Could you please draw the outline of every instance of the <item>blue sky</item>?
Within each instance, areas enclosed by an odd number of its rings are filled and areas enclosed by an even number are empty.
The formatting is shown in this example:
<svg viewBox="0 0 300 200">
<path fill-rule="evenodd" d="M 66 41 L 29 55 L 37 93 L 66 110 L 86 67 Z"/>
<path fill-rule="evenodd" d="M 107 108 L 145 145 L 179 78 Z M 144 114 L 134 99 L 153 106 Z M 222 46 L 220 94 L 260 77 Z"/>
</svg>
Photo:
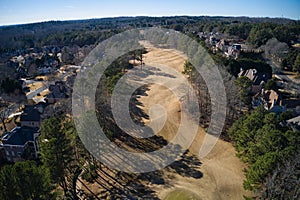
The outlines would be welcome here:
<svg viewBox="0 0 300 200">
<path fill-rule="evenodd" d="M 0 25 L 18 24 L 54 20 L 85 19 L 106 17 L 127 16 L 164 16 L 187 15 L 199 16 L 203 15 L 214 16 L 240 16 L 263 17 L 282 17 L 296 19 L 300 20 L 300 0 L 254 0 L 250 1 L 242 0 L 170 0 L 149 0 L 147 1 L 137 0 L 57 0 L 0 0 Z"/>
</svg>

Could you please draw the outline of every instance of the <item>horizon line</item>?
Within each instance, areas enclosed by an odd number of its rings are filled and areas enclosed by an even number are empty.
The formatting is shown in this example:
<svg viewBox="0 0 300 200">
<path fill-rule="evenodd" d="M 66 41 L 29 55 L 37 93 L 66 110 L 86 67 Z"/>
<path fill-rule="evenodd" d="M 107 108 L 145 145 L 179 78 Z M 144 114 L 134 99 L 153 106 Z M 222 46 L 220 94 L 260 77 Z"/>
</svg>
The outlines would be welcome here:
<svg viewBox="0 0 300 200">
<path fill-rule="evenodd" d="M 219 17 L 238 18 L 243 18 L 241 17 L 250 18 L 260 18 L 279 19 L 284 19 L 294 21 L 299 21 L 300 19 L 296 19 L 280 16 L 246 16 L 240 15 L 236 16 L 228 15 L 198 15 L 180 14 L 176 15 L 177 14 L 173 15 L 131 15 L 125 16 L 127 15 L 121 16 L 123 15 L 117 16 L 110 16 L 94 17 L 82 18 L 62 19 L 47 19 L 39 21 L 22 22 L 18 23 L 4 24 L 0 24 L 0 27 L 11 26 L 18 26 L 34 24 L 52 22 L 60 22 L 75 21 L 94 20 L 92 19 L 98 20 L 103 19 L 124 18 L 128 18 L 147 17 L 195 17 Z"/>
</svg>

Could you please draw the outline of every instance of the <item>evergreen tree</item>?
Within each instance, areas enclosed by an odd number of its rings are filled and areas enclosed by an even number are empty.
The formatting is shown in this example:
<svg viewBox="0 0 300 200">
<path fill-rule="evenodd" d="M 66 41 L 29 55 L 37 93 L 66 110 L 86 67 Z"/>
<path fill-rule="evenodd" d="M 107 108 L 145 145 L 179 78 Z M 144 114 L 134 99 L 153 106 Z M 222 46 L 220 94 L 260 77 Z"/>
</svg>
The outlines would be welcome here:
<svg viewBox="0 0 300 200">
<path fill-rule="evenodd" d="M 265 89 L 268 90 L 272 90 L 277 91 L 278 89 L 278 87 L 275 80 L 273 79 L 269 79 L 271 80 L 268 80 L 265 86 Z"/>
<path fill-rule="evenodd" d="M 273 171 L 276 167 L 285 163 L 287 159 L 295 154 L 295 152 L 299 152 L 299 145 L 300 140 L 299 133 L 282 127 L 279 123 L 279 119 L 285 116 L 278 118 L 275 113 L 270 113 L 262 107 L 258 107 L 258 108 L 235 122 L 229 131 L 229 135 L 233 141 L 238 155 L 242 161 L 248 163 L 249 167 L 246 171 L 246 179 L 244 182 L 245 189 L 252 190 L 261 189 L 262 185 L 268 176 L 273 173 Z"/>
<path fill-rule="evenodd" d="M 236 80 L 235 82 L 238 87 L 239 85 L 240 91 L 240 97 L 243 102 L 247 105 L 250 105 L 251 101 L 251 97 L 250 95 L 252 87 L 252 82 L 249 78 L 245 76 L 242 76 L 237 79 Z"/>
<path fill-rule="evenodd" d="M 50 180 L 50 176 L 49 169 L 44 166 L 37 166 L 34 161 L 27 161 L 25 162 L 18 162 L 11 166 L 7 165 L 3 167 L 0 171 L 0 188 L 1 192 L 0 195 L 0 199 L 5 200 L 12 200 L 10 199 L 19 200 L 27 200 L 42 199 L 46 200 L 55 199 L 55 193 L 53 193 L 54 187 Z"/>
<path fill-rule="evenodd" d="M 71 166 L 73 159 L 74 154 L 70 137 L 66 133 L 63 128 L 63 120 L 55 117 L 51 117 L 43 122 L 41 129 L 40 143 L 41 151 L 41 155 L 42 161 L 50 170 L 51 179 L 53 183 L 58 183 L 63 188 L 65 196 L 69 190 L 68 185 L 67 177 L 70 171 Z"/>
<path fill-rule="evenodd" d="M 293 67 L 293 71 L 300 73 L 300 53 L 298 53 L 295 61 Z"/>
</svg>

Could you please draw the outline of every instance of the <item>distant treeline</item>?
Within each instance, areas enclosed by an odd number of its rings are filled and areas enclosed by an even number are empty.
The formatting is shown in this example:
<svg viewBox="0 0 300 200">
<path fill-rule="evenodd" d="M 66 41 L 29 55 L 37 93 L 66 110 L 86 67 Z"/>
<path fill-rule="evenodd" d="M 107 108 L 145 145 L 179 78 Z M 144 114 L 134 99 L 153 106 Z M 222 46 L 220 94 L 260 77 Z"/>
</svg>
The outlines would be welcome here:
<svg viewBox="0 0 300 200">
<path fill-rule="evenodd" d="M 4 26 L 0 27 L 0 53 L 13 51 L 26 48 L 40 47 L 47 45 L 67 46 L 74 45 L 82 46 L 94 44 L 103 40 L 119 32 L 129 29 L 136 28 L 157 26 L 174 29 L 186 33 L 196 33 L 206 31 L 217 31 L 221 33 L 226 33 L 230 35 L 234 35 L 246 40 L 250 43 L 259 46 L 266 43 L 270 38 L 275 37 L 281 42 L 285 42 L 290 45 L 293 41 L 295 42 L 299 40 L 300 28 L 300 21 L 280 18 L 259 18 L 237 17 L 210 17 L 202 16 L 198 17 L 182 16 L 174 17 L 122 17 L 84 20 L 62 21 L 53 21 L 21 25 Z"/>
</svg>

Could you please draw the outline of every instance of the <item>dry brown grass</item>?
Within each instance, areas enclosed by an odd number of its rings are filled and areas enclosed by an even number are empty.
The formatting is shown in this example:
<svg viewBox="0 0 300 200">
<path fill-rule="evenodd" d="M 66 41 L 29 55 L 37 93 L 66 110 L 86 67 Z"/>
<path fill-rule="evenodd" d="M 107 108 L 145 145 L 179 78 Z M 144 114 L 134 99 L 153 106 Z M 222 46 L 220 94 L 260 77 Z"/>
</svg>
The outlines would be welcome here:
<svg viewBox="0 0 300 200">
<path fill-rule="evenodd" d="M 29 87 L 31 92 L 32 91 L 33 91 L 43 86 L 43 82 L 35 82 L 31 84 L 28 84 L 27 87 Z"/>
<path fill-rule="evenodd" d="M 44 79 L 42 80 L 46 81 L 48 80 L 48 76 L 37 76 L 36 75 L 35 80 Z"/>
<path fill-rule="evenodd" d="M 164 170 L 167 180 L 172 187 L 158 185 L 153 188 L 157 193 L 159 197 L 163 199 L 168 193 L 176 188 L 186 189 L 194 192 L 203 199 L 210 199 L 214 200 L 219 199 L 236 199 L 238 200 L 243 199 L 243 195 L 247 194 L 242 185 L 244 178 L 243 169 L 245 166 L 236 156 L 235 148 L 230 143 L 220 140 L 219 139 L 213 150 L 203 159 L 201 159 L 202 165 L 198 167 L 203 174 L 203 178 L 197 179 L 182 176 L 178 174 Z M 178 113 L 179 107 L 179 103 L 176 97 L 167 89 L 157 85 L 151 85 L 147 95 L 140 98 L 140 102 L 144 105 L 143 109 L 147 115 L 152 104 L 162 104 L 167 109 L 168 115 L 168 120 L 164 127 L 160 133 L 165 139 L 169 141 L 174 137 L 174 133 L 176 133 L 180 120 Z M 179 72 L 182 72 L 186 56 L 176 50 L 156 48 L 148 43 L 142 43 L 148 48 L 149 53 L 145 54 L 144 59 L 145 64 L 150 66 L 156 63 L 160 64 L 164 64 L 175 69 Z M 205 132 L 200 126 L 196 137 L 190 148 L 191 153 L 197 156 L 202 143 L 205 136 Z M 143 120 L 148 124 L 148 120 Z"/>
</svg>

